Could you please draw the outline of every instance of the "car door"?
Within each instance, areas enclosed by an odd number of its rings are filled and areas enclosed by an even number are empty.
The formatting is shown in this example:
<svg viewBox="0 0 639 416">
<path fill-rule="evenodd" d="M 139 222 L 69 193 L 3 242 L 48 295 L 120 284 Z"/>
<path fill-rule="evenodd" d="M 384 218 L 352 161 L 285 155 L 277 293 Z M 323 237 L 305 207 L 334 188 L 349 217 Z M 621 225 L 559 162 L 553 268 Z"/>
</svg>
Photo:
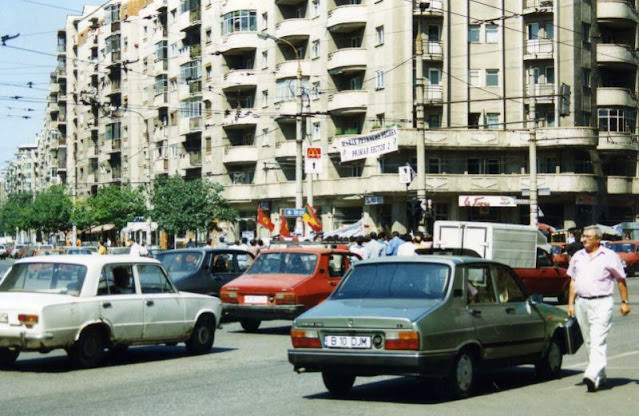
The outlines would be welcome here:
<svg viewBox="0 0 639 416">
<path fill-rule="evenodd" d="M 210 294 L 218 295 L 221 287 L 232 280 L 240 274 L 237 270 L 237 259 L 235 254 L 226 252 L 222 252 L 220 253 L 214 253 L 211 260 L 209 293 Z"/>
<path fill-rule="evenodd" d="M 144 341 L 171 340 L 184 338 L 186 327 L 184 302 L 160 266 L 153 264 L 139 264 L 136 266 L 143 302 L 144 317 L 143 336 Z"/>
<path fill-rule="evenodd" d="M 110 325 L 113 337 L 116 342 L 132 342 L 139 341 L 142 337 L 142 330 L 144 321 L 143 312 L 143 302 L 136 288 L 132 264 L 110 264 L 103 267 L 98 286 L 97 294 L 98 306 L 100 310 L 100 318 Z"/>
<path fill-rule="evenodd" d="M 499 319 L 500 324 L 499 331 L 504 337 L 504 341 L 510 343 L 510 354 L 522 356 L 537 353 L 543 349 L 545 341 L 544 319 L 528 301 L 526 295 L 517 281 L 513 271 L 509 268 L 500 264 L 492 264 L 490 267 L 497 293 L 497 300 L 502 310 Z"/>
</svg>

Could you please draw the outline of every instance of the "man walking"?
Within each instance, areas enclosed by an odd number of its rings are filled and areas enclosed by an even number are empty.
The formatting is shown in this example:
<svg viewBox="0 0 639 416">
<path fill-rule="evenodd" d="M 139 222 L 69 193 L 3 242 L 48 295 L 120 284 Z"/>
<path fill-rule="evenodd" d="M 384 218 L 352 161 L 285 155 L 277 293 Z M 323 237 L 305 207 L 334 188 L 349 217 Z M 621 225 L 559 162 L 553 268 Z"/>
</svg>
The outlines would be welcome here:
<svg viewBox="0 0 639 416">
<path fill-rule="evenodd" d="M 620 311 L 622 316 L 626 316 L 631 310 L 628 300 L 628 291 L 625 278 L 625 273 L 619 257 L 615 252 L 600 245 L 602 234 L 601 230 L 595 226 L 585 227 L 581 238 L 584 248 L 576 252 L 571 259 L 567 273 L 571 278 L 568 308 L 568 316 L 576 316 L 581 329 L 588 355 L 588 365 L 585 371 L 583 380 L 589 392 L 595 392 L 606 380 L 605 368 L 607 361 L 607 336 L 611 327 L 613 304 L 613 284 L 616 279 L 621 301 Z"/>
</svg>

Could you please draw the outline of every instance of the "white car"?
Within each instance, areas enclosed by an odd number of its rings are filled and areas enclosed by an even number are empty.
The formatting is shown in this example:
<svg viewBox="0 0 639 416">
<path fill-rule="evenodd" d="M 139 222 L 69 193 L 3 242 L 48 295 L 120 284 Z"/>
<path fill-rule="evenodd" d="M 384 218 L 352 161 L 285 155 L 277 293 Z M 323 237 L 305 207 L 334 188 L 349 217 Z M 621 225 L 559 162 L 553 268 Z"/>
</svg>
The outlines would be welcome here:
<svg viewBox="0 0 639 416">
<path fill-rule="evenodd" d="M 106 349 L 122 350 L 131 345 L 186 343 L 187 351 L 193 354 L 202 354 L 210 351 L 221 316 L 221 301 L 215 297 L 177 291 L 160 262 L 151 258 L 127 256 L 62 255 L 34 257 L 16 261 L 0 284 L 0 365 L 6 366 L 14 363 L 21 351 L 35 351 L 46 352 L 63 347 L 77 367 L 88 368 L 98 365 Z"/>
</svg>

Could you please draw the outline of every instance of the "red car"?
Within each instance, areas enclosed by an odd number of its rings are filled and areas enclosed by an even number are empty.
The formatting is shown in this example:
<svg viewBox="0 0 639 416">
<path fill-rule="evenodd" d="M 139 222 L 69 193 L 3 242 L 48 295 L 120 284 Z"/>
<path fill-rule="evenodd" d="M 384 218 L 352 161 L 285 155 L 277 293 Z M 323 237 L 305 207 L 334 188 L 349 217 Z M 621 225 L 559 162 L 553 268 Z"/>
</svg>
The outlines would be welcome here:
<svg viewBox="0 0 639 416">
<path fill-rule="evenodd" d="M 567 268 L 569 264 L 570 259 L 570 255 L 569 255 L 563 250 L 568 243 L 551 243 L 552 249 L 552 263 L 557 266 Z"/>
<path fill-rule="evenodd" d="M 621 260 L 628 277 L 636 275 L 639 271 L 639 240 L 621 240 L 608 243 L 608 248 L 609 248 L 617 253 Z"/>
<path fill-rule="evenodd" d="M 289 248 L 262 250 L 248 270 L 241 276 L 224 285 L 220 290 L 220 297 L 223 302 L 224 313 L 226 317 L 238 319 L 245 331 L 256 331 L 262 320 L 292 319 L 321 302 L 329 296 L 357 255 L 346 250 L 315 247 Z"/>
<path fill-rule="evenodd" d="M 540 294 L 546 297 L 557 297 L 559 304 L 567 304 L 568 300 L 570 282 L 571 278 L 568 276 L 565 268 L 554 266 L 550 256 L 540 248 L 538 251 L 536 268 L 532 269 L 514 268 L 514 270 L 520 278 L 527 290 L 529 294 Z"/>
</svg>

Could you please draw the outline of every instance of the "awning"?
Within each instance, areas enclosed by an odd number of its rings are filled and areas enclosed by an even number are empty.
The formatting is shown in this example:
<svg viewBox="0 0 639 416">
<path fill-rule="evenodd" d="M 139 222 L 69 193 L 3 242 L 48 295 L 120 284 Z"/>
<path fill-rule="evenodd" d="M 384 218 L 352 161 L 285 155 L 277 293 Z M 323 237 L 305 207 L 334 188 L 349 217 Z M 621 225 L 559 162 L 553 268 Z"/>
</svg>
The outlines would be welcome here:
<svg viewBox="0 0 639 416">
<path fill-rule="evenodd" d="M 128 222 L 126 227 L 125 227 L 120 231 L 124 233 L 129 233 L 141 231 L 148 231 L 149 227 L 149 222 L 144 221 L 142 222 Z M 158 227 L 157 222 L 151 222 L 151 231 L 156 231 Z"/>
<path fill-rule="evenodd" d="M 109 231 L 115 228 L 115 224 L 102 224 L 104 225 L 99 225 L 97 226 L 91 227 L 82 231 L 84 233 L 92 234 L 99 233 L 107 231 Z"/>
</svg>

